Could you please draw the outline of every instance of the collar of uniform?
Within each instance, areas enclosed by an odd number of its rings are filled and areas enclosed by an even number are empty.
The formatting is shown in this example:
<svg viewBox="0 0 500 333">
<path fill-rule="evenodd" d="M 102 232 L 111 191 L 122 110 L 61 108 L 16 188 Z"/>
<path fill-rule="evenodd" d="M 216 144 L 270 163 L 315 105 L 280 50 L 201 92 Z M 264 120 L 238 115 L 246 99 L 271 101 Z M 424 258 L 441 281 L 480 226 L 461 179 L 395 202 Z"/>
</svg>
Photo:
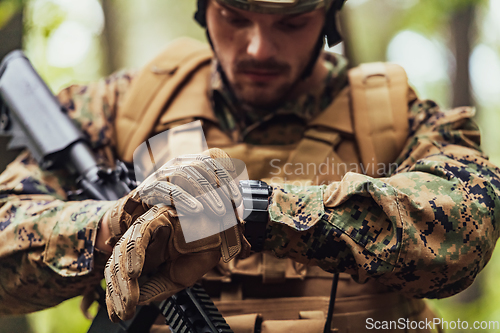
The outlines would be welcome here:
<svg viewBox="0 0 500 333">
<path fill-rule="evenodd" d="M 307 122 L 317 115 L 327 107 L 347 84 L 347 60 L 340 55 L 331 53 L 323 52 L 322 56 L 325 64 L 328 70 L 328 74 L 325 80 L 319 85 L 314 86 L 315 89 L 307 92 L 293 99 L 287 101 L 279 107 L 273 110 L 264 110 L 244 105 L 239 104 L 224 78 L 218 63 L 214 58 L 212 65 L 211 86 L 210 84 L 212 100 L 214 105 L 215 113 L 220 122 L 222 129 L 230 134 L 235 139 L 239 141 L 244 141 L 246 135 L 255 129 L 279 115 L 294 115 L 302 119 Z"/>
</svg>

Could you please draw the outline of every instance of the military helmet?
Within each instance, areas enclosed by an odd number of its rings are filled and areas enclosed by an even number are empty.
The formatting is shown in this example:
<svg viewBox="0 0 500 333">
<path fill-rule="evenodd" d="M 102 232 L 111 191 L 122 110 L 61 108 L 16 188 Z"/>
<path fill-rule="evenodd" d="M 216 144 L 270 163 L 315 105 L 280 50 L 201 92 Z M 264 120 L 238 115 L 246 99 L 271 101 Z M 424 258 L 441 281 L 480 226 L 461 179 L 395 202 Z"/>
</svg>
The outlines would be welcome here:
<svg viewBox="0 0 500 333">
<path fill-rule="evenodd" d="M 336 14 L 342 7 L 346 0 L 215 0 L 221 3 L 243 10 L 268 14 L 277 14 L 288 15 L 308 12 L 321 8 L 325 8 L 327 13 L 324 30 L 324 33 L 327 38 L 329 46 L 334 46 L 342 40 L 341 36 L 337 28 L 336 19 Z M 208 0 L 198 0 L 198 9 L 195 15 L 195 19 L 204 27 L 206 27 L 205 13 Z"/>
</svg>

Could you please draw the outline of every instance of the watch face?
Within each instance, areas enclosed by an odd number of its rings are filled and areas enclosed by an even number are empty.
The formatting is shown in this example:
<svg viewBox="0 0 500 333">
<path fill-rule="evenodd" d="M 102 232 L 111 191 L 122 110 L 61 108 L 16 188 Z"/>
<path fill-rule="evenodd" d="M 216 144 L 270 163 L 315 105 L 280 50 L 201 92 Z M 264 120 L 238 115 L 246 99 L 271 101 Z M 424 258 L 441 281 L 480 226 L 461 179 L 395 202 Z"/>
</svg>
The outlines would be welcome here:
<svg viewBox="0 0 500 333">
<path fill-rule="evenodd" d="M 240 181 L 240 189 L 242 193 L 243 200 L 244 210 L 243 216 L 241 218 L 246 221 L 261 222 L 267 223 L 268 219 L 268 203 L 270 192 L 270 188 L 265 182 L 258 180 L 250 180 L 248 181 Z"/>
</svg>

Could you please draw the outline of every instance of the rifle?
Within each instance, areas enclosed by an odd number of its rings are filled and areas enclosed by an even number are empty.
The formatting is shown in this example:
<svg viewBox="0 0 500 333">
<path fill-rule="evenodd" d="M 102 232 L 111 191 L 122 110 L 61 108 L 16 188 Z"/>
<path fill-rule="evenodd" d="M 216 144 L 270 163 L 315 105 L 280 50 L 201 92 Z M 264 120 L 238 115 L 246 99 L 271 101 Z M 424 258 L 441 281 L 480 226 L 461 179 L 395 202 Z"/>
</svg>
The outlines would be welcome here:
<svg viewBox="0 0 500 333">
<path fill-rule="evenodd" d="M 0 134 L 12 136 L 8 149 L 27 148 L 43 170 L 65 169 L 75 176 L 82 195 L 94 200 L 116 200 L 124 196 L 136 185 L 125 164 L 120 162 L 113 171 L 98 163 L 84 135 L 64 113 L 57 99 L 37 73 L 21 50 L 10 52 L 0 63 Z M 159 306 L 153 305 L 138 307 L 134 319 L 116 324 L 109 320 L 105 304 L 104 291 L 99 288 L 100 310 L 90 328 L 88 333 L 119 333 L 148 332 L 159 313 L 163 314 L 172 332 L 201 333 L 231 333 L 232 331 L 206 293 L 200 286 L 195 286 L 182 291 L 162 302 Z"/>
</svg>

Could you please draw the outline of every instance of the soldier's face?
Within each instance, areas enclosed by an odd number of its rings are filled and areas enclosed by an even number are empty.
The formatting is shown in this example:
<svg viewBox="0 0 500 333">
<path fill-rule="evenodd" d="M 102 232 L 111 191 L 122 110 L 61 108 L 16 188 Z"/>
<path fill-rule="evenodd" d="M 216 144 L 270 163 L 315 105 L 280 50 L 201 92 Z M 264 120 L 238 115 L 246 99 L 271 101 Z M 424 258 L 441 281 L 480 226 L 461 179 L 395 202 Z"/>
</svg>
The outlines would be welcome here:
<svg viewBox="0 0 500 333">
<path fill-rule="evenodd" d="M 310 60 L 324 24 L 325 16 L 323 9 L 297 15 L 276 15 L 255 13 L 241 10 L 221 4 L 214 0 L 210 0 L 207 9 L 207 24 L 217 57 L 237 98 L 242 102 L 255 106 L 268 107 L 275 105 L 288 98 Z"/>
</svg>

